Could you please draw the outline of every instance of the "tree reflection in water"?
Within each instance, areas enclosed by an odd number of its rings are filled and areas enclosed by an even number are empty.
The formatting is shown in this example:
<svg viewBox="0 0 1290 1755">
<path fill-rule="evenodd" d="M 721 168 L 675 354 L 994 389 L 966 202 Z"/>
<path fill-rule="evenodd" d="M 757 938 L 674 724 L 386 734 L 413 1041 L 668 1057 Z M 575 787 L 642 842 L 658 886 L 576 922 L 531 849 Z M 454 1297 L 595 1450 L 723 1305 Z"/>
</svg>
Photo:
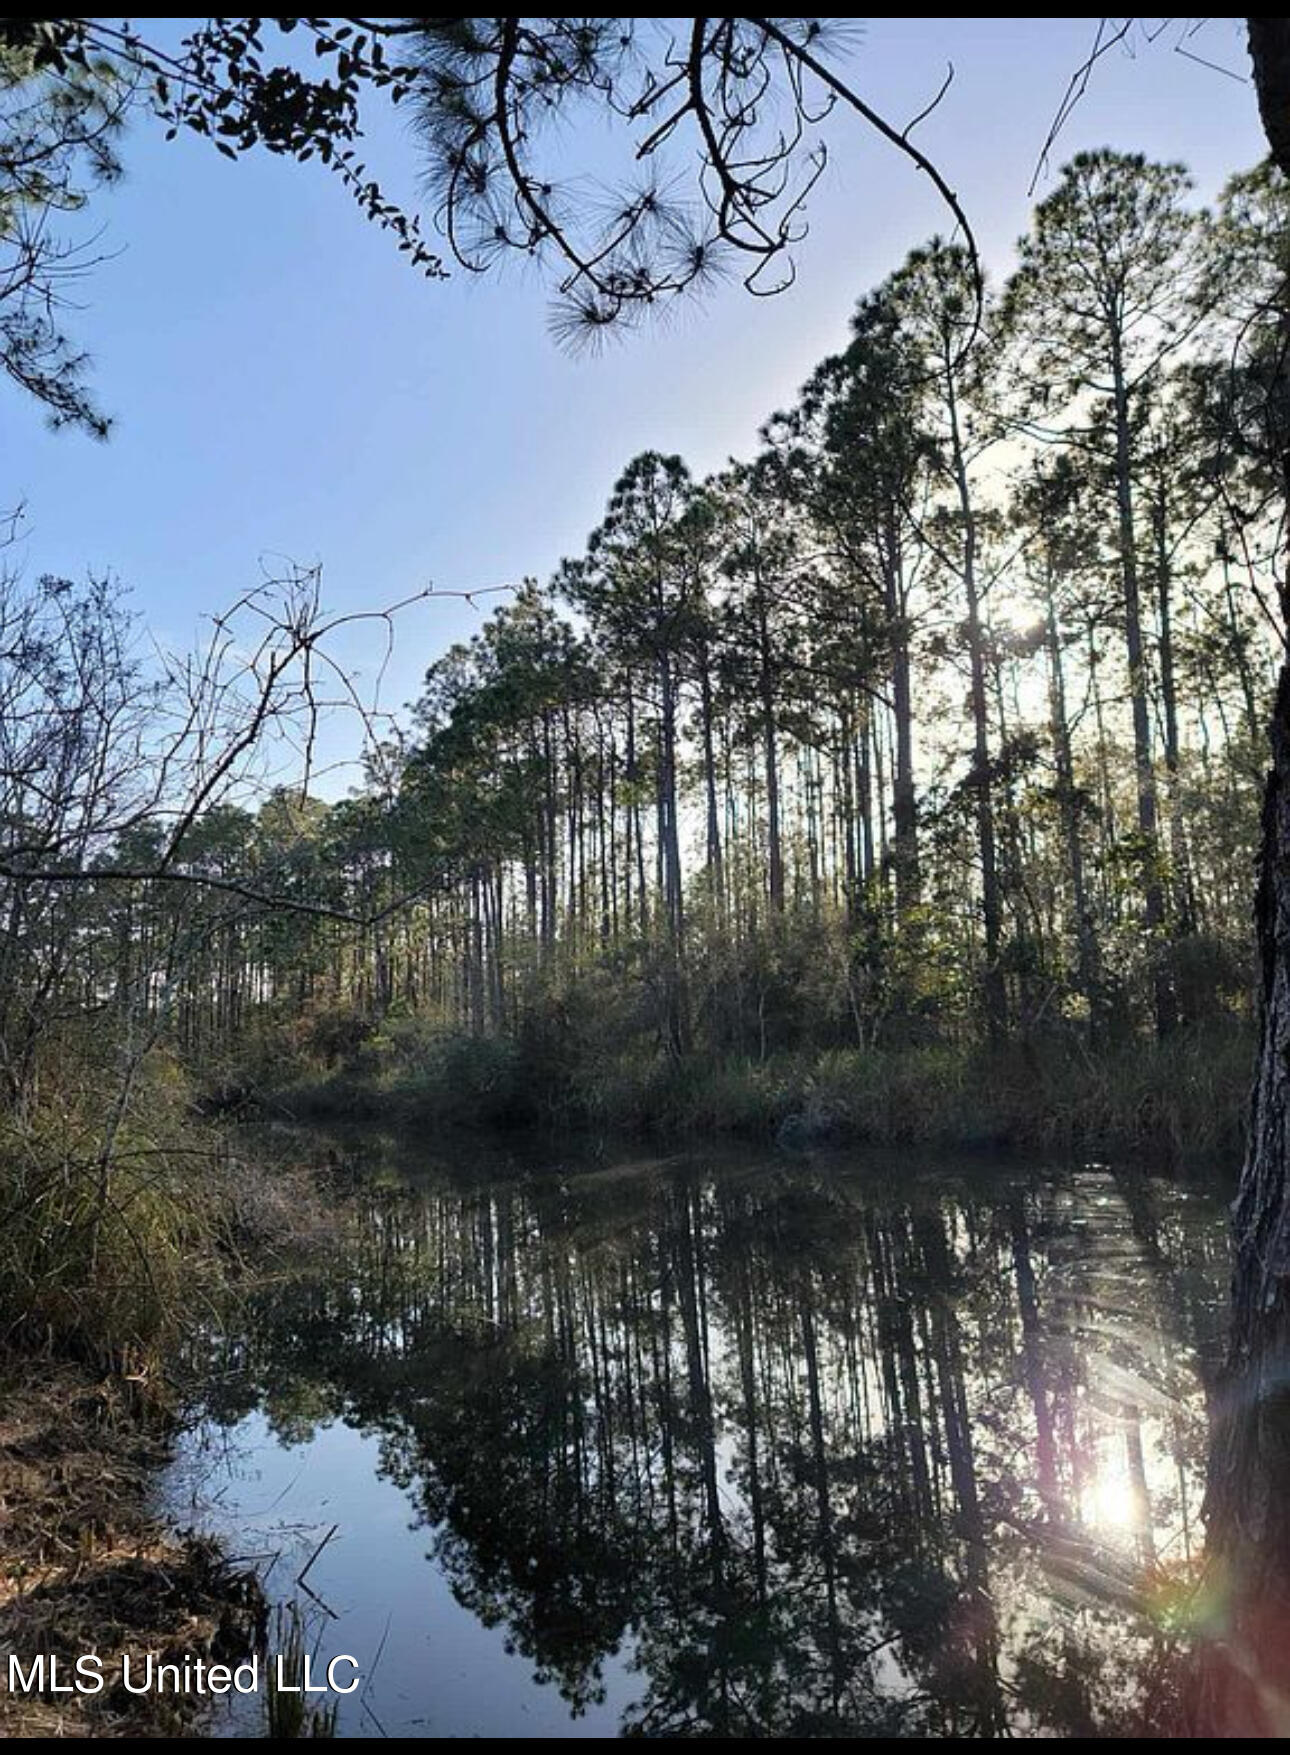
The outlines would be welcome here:
<svg viewBox="0 0 1290 1755">
<path fill-rule="evenodd" d="M 381 1468 L 404 1489 L 459 1602 L 507 1638 L 577 1710 L 600 1698 L 605 1661 L 626 1650 L 641 1689 L 622 1729 L 643 1734 L 1125 1734 L 1167 1723 L 1178 1647 L 1197 1630 L 1208 1400 L 1226 1329 L 1227 1234 L 1221 1194 L 1095 1169 L 1056 1175 L 838 1163 L 725 1166 L 679 1161 L 612 1171 L 516 1178 L 470 1188 L 450 1179 L 356 1184 L 342 1247 L 328 1264 L 261 1295 L 220 1359 L 218 1417 L 231 1422 L 258 1403 L 286 1440 L 336 1418 L 381 1437 Z"/>
</svg>

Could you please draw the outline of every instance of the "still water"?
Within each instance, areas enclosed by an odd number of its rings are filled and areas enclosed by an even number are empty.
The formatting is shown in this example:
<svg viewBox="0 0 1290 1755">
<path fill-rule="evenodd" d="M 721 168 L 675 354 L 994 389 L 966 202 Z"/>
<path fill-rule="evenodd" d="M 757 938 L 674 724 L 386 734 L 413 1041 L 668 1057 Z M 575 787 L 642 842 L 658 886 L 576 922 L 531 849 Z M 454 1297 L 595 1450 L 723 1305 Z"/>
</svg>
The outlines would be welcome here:
<svg viewBox="0 0 1290 1755">
<path fill-rule="evenodd" d="M 370 1140 L 305 1148 L 336 1173 L 339 1236 L 320 1262 L 267 1288 L 200 1364 L 211 1390 L 169 1484 L 172 1510 L 224 1532 L 234 1552 L 262 1557 L 271 1594 L 300 1603 L 320 1659 L 351 1653 L 365 1682 L 340 1708 L 340 1735 L 1117 1734 L 1157 1722 L 1201 1559 L 1207 1394 L 1223 1351 L 1228 1271 L 1224 1178 L 1162 1179 L 1101 1167 L 1062 1170 L 903 1158 L 684 1156 L 575 1166 L 528 1158 L 424 1162 L 411 1147 Z M 250 1704 L 215 1724 L 215 1734 L 264 1734 Z"/>
</svg>

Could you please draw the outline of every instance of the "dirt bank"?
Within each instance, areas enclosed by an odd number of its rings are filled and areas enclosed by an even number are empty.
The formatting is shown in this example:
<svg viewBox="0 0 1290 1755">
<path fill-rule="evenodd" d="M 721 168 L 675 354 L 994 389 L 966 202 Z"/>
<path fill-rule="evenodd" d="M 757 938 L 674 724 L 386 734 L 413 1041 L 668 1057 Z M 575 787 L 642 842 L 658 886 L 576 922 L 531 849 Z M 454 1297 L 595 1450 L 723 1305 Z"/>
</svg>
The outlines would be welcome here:
<svg viewBox="0 0 1290 1755">
<path fill-rule="evenodd" d="M 191 1731 L 201 1702 L 185 1695 L 128 1694 L 119 1685 L 122 1658 L 153 1651 L 169 1661 L 206 1655 L 220 1662 L 240 1661 L 263 1639 L 265 1606 L 255 1575 L 230 1567 L 210 1539 L 168 1530 L 153 1511 L 157 1471 L 167 1458 L 171 1421 L 141 1383 L 16 1357 L 0 1360 L 0 1736 L 166 1736 Z M 41 1653 L 68 1662 L 90 1652 L 101 1658 L 105 1685 L 98 1695 L 9 1690 L 9 1657 L 15 1654 L 25 1668 Z"/>
</svg>

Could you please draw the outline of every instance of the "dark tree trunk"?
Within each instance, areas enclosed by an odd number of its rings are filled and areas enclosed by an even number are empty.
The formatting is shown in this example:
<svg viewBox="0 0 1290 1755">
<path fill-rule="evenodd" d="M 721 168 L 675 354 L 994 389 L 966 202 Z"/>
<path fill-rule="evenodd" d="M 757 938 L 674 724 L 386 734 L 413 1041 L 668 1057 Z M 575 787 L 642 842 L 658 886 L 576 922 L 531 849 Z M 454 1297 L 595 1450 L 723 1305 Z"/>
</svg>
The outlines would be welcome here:
<svg viewBox="0 0 1290 1755">
<path fill-rule="evenodd" d="M 767 809 L 768 861 L 768 894 L 771 920 L 777 920 L 784 910 L 785 886 L 782 840 L 778 739 L 775 709 L 776 678 L 766 597 L 759 573 L 757 581 L 757 629 L 761 725 Z"/>
<path fill-rule="evenodd" d="M 1144 851 L 1144 926 L 1154 972 L 1154 1008 L 1157 1033 L 1163 1039 L 1176 1024 L 1171 983 L 1165 959 L 1166 913 L 1158 833 L 1158 806 L 1153 758 L 1132 487 L 1131 426 L 1128 398 L 1129 393 L 1122 353 L 1122 331 L 1116 327 L 1111 334 L 1116 440 L 1116 483 L 1121 571 L 1137 783 L 1138 828 Z"/>
<path fill-rule="evenodd" d="M 962 574 L 966 600 L 971 683 L 970 694 L 974 736 L 971 782 L 975 793 L 978 841 L 982 878 L 982 910 L 985 934 L 985 959 L 983 993 L 988 1039 L 998 1045 L 1007 1030 L 1007 990 L 1001 961 L 1003 913 L 998 861 L 989 740 L 985 642 L 976 567 L 977 527 L 960 428 L 952 354 L 947 353 L 945 374 L 946 400 L 951 436 L 951 465 L 962 516 L 963 539 Z"/>
<path fill-rule="evenodd" d="M 1045 635 L 1049 664 L 1050 720 L 1057 784 L 1056 788 L 1071 891 L 1072 909 L 1075 925 L 1079 989 L 1087 1005 L 1090 1040 L 1098 1040 L 1103 1030 L 1100 951 L 1086 879 L 1080 808 L 1071 741 L 1060 631 L 1057 618 L 1053 567 L 1048 566 L 1045 581 Z"/>
<path fill-rule="evenodd" d="M 893 513 L 885 551 L 885 607 L 891 639 L 891 679 L 896 749 L 893 783 L 894 865 L 895 870 L 897 915 L 901 920 L 919 904 L 920 888 L 917 811 L 913 755 L 912 667 L 906 602 L 899 543 Z"/>
<path fill-rule="evenodd" d="M 1172 622 L 1172 571 L 1168 538 L 1167 505 L 1163 479 L 1157 484 L 1152 511 L 1159 627 L 1159 683 L 1164 725 L 1164 754 L 1167 777 L 1173 911 L 1175 936 L 1183 939 L 1196 931 L 1195 895 L 1180 790 L 1181 755 Z"/>
<path fill-rule="evenodd" d="M 718 920 L 723 919 L 725 894 L 714 735 L 714 711 L 709 654 L 705 644 L 699 652 L 698 666 L 700 687 L 701 724 L 706 810 L 706 862 L 710 890 Z"/>
<path fill-rule="evenodd" d="M 1227 1367 L 1215 1414 L 1206 1509 L 1211 1559 L 1227 1582 L 1228 1624 L 1207 1676 L 1206 1715 L 1227 1733 L 1268 1734 L 1267 1702 L 1290 1673 L 1290 1189 L 1287 1182 L 1290 1135 L 1290 671 L 1282 670 L 1272 728 L 1273 766 L 1268 778 L 1255 915 L 1259 958 L 1261 1037 L 1244 1167 L 1234 1210 L 1233 1318 Z"/>
<path fill-rule="evenodd" d="M 1215 1419 L 1206 1510 L 1211 1561 L 1224 1587 L 1227 1609 L 1222 1636 L 1205 1668 L 1202 1708 L 1207 1727 L 1229 1734 L 1283 1734 L 1290 1653 L 1290 1188 L 1286 1172 L 1290 1153 L 1290 670 L 1283 665 L 1274 708 L 1255 915 L 1259 969 L 1260 1044 L 1245 1160 L 1234 1215 L 1235 1266 L 1231 1347 Z M 1250 45 L 1260 109 L 1275 161 L 1290 176 L 1290 19 L 1249 19 Z M 1290 499 L 1289 454 L 1282 460 Z"/>
<path fill-rule="evenodd" d="M 1248 18 L 1249 45 L 1261 119 L 1273 158 L 1283 173 L 1290 176 L 1290 20 L 1282 18 Z"/>
</svg>

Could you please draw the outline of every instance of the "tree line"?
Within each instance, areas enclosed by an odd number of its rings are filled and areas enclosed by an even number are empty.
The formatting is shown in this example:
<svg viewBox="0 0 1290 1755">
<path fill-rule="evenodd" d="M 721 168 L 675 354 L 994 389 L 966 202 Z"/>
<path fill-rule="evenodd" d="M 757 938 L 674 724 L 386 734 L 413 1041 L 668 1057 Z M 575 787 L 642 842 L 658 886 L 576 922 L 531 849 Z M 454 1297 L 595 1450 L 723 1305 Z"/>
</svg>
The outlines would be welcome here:
<svg viewBox="0 0 1290 1755">
<path fill-rule="evenodd" d="M 92 994 L 110 984 L 152 1010 L 166 997 L 188 1049 L 218 1043 L 262 1006 L 351 1011 L 361 1024 L 404 1010 L 479 1036 L 517 1034 L 590 1004 L 673 1057 L 697 1047 L 763 1058 L 774 1049 L 979 1040 L 1062 1027 L 1095 1044 L 1201 1023 L 1249 1004 L 1248 890 L 1276 635 L 1280 389 L 1274 275 L 1284 244 L 1284 193 L 1266 169 L 1234 178 L 1211 213 L 1195 208 L 1184 169 L 1109 150 L 1077 156 L 1036 210 L 1011 279 L 982 305 L 967 250 L 936 238 L 858 303 L 848 340 L 763 427 L 757 454 L 699 480 L 680 457 L 648 451 L 626 464 L 583 553 L 516 589 L 471 638 L 432 663 L 408 725 L 373 754 L 362 793 L 334 804 L 283 788 L 261 807 L 233 795 L 189 824 L 173 859 L 196 887 L 104 884 L 97 928 L 78 932 L 71 959 Z M 177 913 L 207 933 L 173 985 L 166 978 Z M 150 870 L 145 822 L 100 857 Z"/>
</svg>

